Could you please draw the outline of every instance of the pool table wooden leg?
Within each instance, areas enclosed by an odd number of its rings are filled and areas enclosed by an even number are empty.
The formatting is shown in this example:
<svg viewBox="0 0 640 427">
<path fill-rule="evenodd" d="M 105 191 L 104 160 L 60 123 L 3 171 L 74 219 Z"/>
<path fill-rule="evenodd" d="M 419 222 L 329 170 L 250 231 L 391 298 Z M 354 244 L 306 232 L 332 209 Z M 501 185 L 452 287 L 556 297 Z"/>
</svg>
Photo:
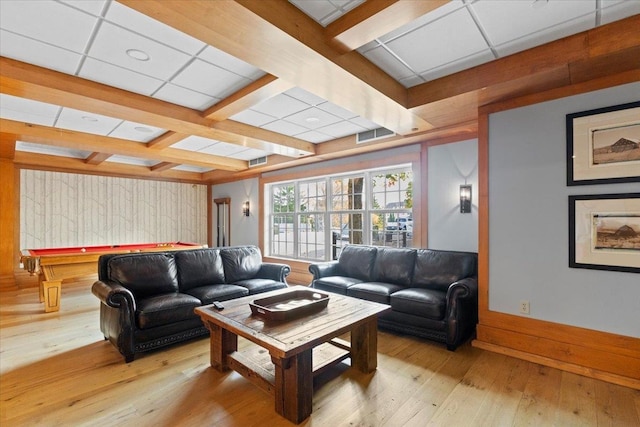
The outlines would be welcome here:
<svg viewBox="0 0 640 427">
<path fill-rule="evenodd" d="M 62 280 L 57 280 L 55 281 L 43 281 L 42 286 L 45 308 L 45 312 L 59 311 L 60 307 L 61 285 Z"/>
<path fill-rule="evenodd" d="M 46 279 L 43 273 L 41 272 L 40 272 L 38 277 L 39 289 L 39 300 L 40 302 L 44 302 L 44 288 L 43 283 Z"/>
</svg>

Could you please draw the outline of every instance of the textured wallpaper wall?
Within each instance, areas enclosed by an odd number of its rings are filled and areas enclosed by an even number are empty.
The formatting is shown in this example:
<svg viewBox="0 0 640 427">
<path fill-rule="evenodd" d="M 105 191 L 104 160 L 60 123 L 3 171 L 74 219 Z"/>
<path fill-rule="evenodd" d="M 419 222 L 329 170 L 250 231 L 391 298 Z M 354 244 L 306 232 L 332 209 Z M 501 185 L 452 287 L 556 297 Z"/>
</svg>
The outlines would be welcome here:
<svg viewBox="0 0 640 427">
<path fill-rule="evenodd" d="M 176 241 L 193 242 L 205 244 L 207 240 L 207 187 L 203 185 L 184 184 L 171 182 L 144 180 L 29 170 L 21 170 L 20 203 L 20 248 L 36 248 Z"/>
</svg>

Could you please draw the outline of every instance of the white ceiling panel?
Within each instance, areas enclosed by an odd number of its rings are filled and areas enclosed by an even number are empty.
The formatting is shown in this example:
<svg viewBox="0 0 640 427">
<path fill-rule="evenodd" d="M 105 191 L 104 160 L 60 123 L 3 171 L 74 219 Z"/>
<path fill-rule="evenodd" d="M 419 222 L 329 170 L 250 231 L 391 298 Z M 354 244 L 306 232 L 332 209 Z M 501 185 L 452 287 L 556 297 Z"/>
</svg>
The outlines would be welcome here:
<svg viewBox="0 0 640 427">
<path fill-rule="evenodd" d="M 188 89 L 169 83 L 167 83 L 155 92 L 152 97 L 186 107 L 198 110 L 203 110 L 220 101 L 220 99 L 213 97 Z"/>
<path fill-rule="evenodd" d="M 486 50 L 451 62 L 427 71 L 421 74 L 421 77 L 426 81 L 434 80 L 463 70 L 489 62 L 495 58 L 493 52 L 488 49 Z"/>
<path fill-rule="evenodd" d="M 68 5 L 82 10 L 96 16 L 100 16 L 102 12 L 107 1 L 105 0 L 58 0 L 63 3 Z"/>
<path fill-rule="evenodd" d="M 63 108 L 55 125 L 56 127 L 105 136 L 114 130 L 123 120 L 81 111 L 69 108 Z"/>
<path fill-rule="evenodd" d="M 129 121 L 125 121 L 118 125 L 119 126 L 108 135 L 111 137 L 126 139 L 141 142 L 148 142 L 165 133 L 167 130 L 147 125 Z"/>
<path fill-rule="evenodd" d="M 249 109 L 230 117 L 230 119 L 247 124 L 253 126 L 260 127 L 276 120 L 278 118 L 253 110 Z"/>
<path fill-rule="evenodd" d="M 378 64 L 380 68 L 396 80 L 400 80 L 415 75 L 415 73 L 408 67 L 399 58 L 395 56 L 386 48 L 382 46 L 378 46 L 363 53 L 364 56 L 372 62 Z"/>
<path fill-rule="evenodd" d="M 316 107 L 331 114 L 346 120 L 358 117 L 356 114 L 337 105 L 330 102 L 325 102 L 317 105 Z"/>
<path fill-rule="evenodd" d="M 524 1 L 479 0 L 471 5 L 491 43 L 496 44 L 503 44 L 515 39 L 567 22 L 589 13 L 595 12 L 596 1 L 542 1 L 536 2 Z"/>
<path fill-rule="evenodd" d="M 279 118 L 282 118 L 303 110 L 309 108 L 309 105 L 296 99 L 284 94 L 280 94 L 275 96 L 252 107 L 253 110 Z"/>
<path fill-rule="evenodd" d="M 208 168 L 189 165 L 180 165 L 173 168 L 172 169 L 172 170 L 176 170 L 188 172 L 203 173 L 208 172 L 215 169 L 211 168 Z"/>
<path fill-rule="evenodd" d="M 48 44 L 9 32 L 4 30 L 0 30 L 0 55 L 6 57 L 69 74 L 74 74 L 78 67 L 82 58 L 80 54 Z"/>
<path fill-rule="evenodd" d="M 312 107 L 302 111 L 288 116 L 283 120 L 300 126 L 306 128 L 305 130 L 312 130 L 332 124 L 336 123 L 342 120 L 342 119 L 316 107 Z"/>
<path fill-rule="evenodd" d="M 211 46 L 208 46 L 197 56 L 205 61 L 244 77 L 251 80 L 255 80 L 266 74 L 265 72 L 216 48 Z"/>
<path fill-rule="evenodd" d="M 208 146 L 202 149 L 198 150 L 199 153 L 215 155 L 220 156 L 231 156 L 242 151 L 246 150 L 247 148 L 239 145 L 219 142 L 218 143 Z"/>
<path fill-rule="evenodd" d="M 186 34 L 125 6 L 116 2 L 111 2 L 105 18 L 109 21 L 135 32 L 155 41 L 180 50 L 190 55 L 194 55 L 201 51 L 207 44 Z"/>
<path fill-rule="evenodd" d="M 502 57 L 528 49 L 574 34 L 584 31 L 594 27 L 595 17 L 595 12 L 582 17 L 557 26 L 551 27 L 503 44 L 495 46 L 495 50 L 501 58 Z"/>
<path fill-rule="evenodd" d="M 416 75 L 412 75 L 399 81 L 404 87 L 409 88 L 411 87 L 425 82 L 425 79 L 421 78 L 421 77 Z"/>
<path fill-rule="evenodd" d="M 310 131 L 299 134 L 295 137 L 312 143 L 319 143 L 327 141 L 334 138 L 330 136 L 317 131 Z"/>
<path fill-rule="evenodd" d="M 176 143 L 170 147 L 190 151 L 198 151 L 214 144 L 217 144 L 219 141 L 197 136 L 191 136 L 187 137 Z"/>
<path fill-rule="evenodd" d="M 148 96 L 155 92 L 162 84 L 162 81 L 137 72 L 114 65 L 90 58 L 87 58 L 78 74 L 80 77 L 136 93 Z"/>
<path fill-rule="evenodd" d="M 379 40 L 382 43 L 387 43 L 396 38 L 411 32 L 423 26 L 442 18 L 463 7 L 464 7 L 462 0 L 451 0 L 451 1 L 423 16 L 407 24 L 380 37 Z"/>
<path fill-rule="evenodd" d="M 264 129 L 279 133 L 290 136 L 293 136 L 310 130 L 306 127 L 282 120 L 278 120 L 280 121 L 275 121 L 261 127 Z"/>
<path fill-rule="evenodd" d="M 247 161 L 269 155 L 270 153 L 262 150 L 254 149 L 247 149 L 233 155 L 232 157 L 238 160 L 242 160 Z"/>
<path fill-rule="evenodd" d="M 610 0 L 600 0 L 603 8 L 601 12 L 601 25 L 604 25 L 632 15 L 640 14 L 640 1 Z"/>
<path fill-rule="evenodd" d="M 354 123 L 347 121 L 343 121 L 327 126 L 317 129 L 321 132 L 329 135 L 335 138 L 340 138 L 346 136 L 353 135 L 368 130 Z"/>
<path fill-rule="evenodd" d="M 77 52 L 83 53 L 97 22 L 97 18 L 61 3 L 37 0 L 27 1 L 0 1 L 0 27 L 6 30 Z"/>
<path fill-rule="evenodd" d="M 361 117 L 357 117 L 355 118 L 349 120 L 349 121 L 354 123 L 369 130 L 375 129 L 380 127 L 381 126 L 365 118 Z"/>
<path fill-rule="evenodd" d="M 284 92 L 284 94 L 290 96 L 311 106 L 316 106 L 323 103 L 327 102 L 326 100 L 307 91 L 298 87 L 294 87 Z"/>
<path fill-rule="evenodd" d="M 312 0 L 288 0 L 321 25 L 326 26 L 352 9 L 363 3 L 365 0 L 330 0 L 326 1 Z"/>
<path fill-rule="evenodd" d="M 119 155 L 111 155 L 106 161 L 106 162 L 127 164 L 132 165 L 142 166 L 149 167 L 153 166 L 156 164 L 161 163 L 157 161 L 125 156 Z"/>
<path fill-rule="evenodd" d="M 429 70 L 467 56 L 475 54 L 488 48 L 477 26 L 466 9 L 459 9 L 445 17 L 395 39 L 386 45 L 410 67 L 418 73 Z"/>
<path fill-rule="evenodd" d="M 28 152 L 40 154 L 44 154 L 63 157 L 86 159 L 91 153 L 91 151 L 76 150 L 68 148 L 40 144 L 28 143 L 21 141 L 16 141 L 16 151 Z"/>
<path fill-rule="evenodd" d="M 223 98 L 235 92 L 250 83 L 249 79 L 198 59 L 191 63 L 174 78 L 173 77 L 172 82 L 183 87 L 206 94 L 213 97 L 219 98 Z"/>
<path fill-rule="evenodd" d="M 53 126 L 56 118 L 61 108 L 51 104 L 26 99 L 4 94 L 0 94 L 0 117 L 11 120 L 48 126 Z"/>
<path fill-rule="evenodd" d="M 91 57 L 150 76 L 163 80 L 169 79 L 189 61 L 191 57 L 180 51 L 126 30 L 107 22 L 103 22 L 94 41 L 88 53 Z M 149 60 L 136 60 L 126 53 L 132 50 L 142 51 L 149 56 Z"/>
</svg>

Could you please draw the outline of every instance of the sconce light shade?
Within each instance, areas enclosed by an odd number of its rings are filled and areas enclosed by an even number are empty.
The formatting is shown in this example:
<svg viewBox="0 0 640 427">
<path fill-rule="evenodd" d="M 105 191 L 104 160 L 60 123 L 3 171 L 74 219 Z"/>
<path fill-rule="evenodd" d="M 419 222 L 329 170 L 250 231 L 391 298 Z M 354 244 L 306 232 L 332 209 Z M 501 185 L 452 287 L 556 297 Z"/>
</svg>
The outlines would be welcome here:
<svg viewBox="0 0 640 427">
<path fill-rule="evenodd" d="M 250 207 L 249 202 L 248 200 L 244 202 L 243 207 L 243 212 L 244 216 L 250 216 Z"/>
<path fill-rule="evenodd" d="M 460 213 L 471 213 L 472 209 L 472 185 L 460 185 Z"/>
</svg>

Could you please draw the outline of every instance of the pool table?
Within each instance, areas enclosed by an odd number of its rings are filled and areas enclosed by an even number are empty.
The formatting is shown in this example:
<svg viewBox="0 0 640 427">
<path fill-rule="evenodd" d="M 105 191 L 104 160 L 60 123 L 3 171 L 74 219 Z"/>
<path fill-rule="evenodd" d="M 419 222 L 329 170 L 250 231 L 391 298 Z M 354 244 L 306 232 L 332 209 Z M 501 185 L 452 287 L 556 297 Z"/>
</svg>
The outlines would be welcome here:
<svg viewBox="0 0 640 427">
<path fill-rule="evenodd" d="M 38 249 L 30 249 L 22 250 L 20 261 L 24 269 L 32 275 L 39 274 L 39 295 L 40 301 L 45 303 L 45 312 L 58 311 L 60 307 L 61 285 L 63 280 L 82 277 L 97 273 L 97 262 L 99 257 L 104 254 L 140 252 L 152 252 L 196 249 L 207 246 L 193 243 L 174 242 L 166 243 L 152 243 L 75 247 L 69 247 Z"/>
</svg>

